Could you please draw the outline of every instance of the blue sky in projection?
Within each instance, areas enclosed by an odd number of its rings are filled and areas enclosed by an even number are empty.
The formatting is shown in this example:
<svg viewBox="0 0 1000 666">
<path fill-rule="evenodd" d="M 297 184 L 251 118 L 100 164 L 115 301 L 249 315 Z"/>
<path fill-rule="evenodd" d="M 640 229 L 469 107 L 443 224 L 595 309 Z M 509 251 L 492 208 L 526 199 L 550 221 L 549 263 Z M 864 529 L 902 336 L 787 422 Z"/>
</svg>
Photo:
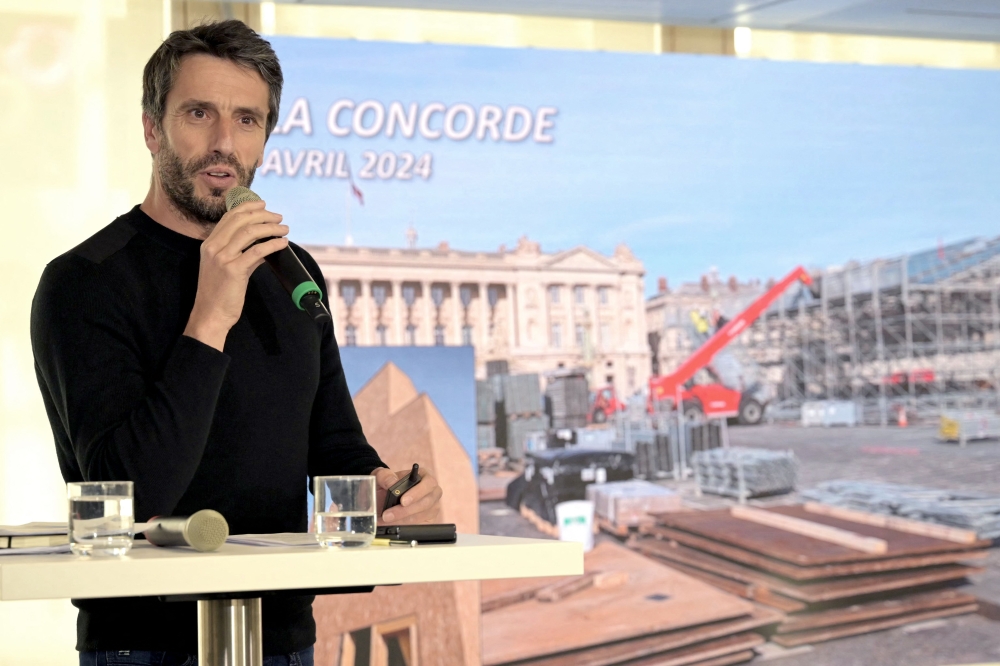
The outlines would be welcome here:
<svg viewBox="0 0 1000 666">
<path fill-rule="evenodd" d="M 447 241 L 456 249 L 493 251 L 526 233 L 550 252 L 585 244 L 606 254 L 625 241 L 645 264 L 649 279 L 664 274 L 674 283 L 695 279 L 712 266 L 741 278 L 781 276 L 798 263 L 819 267 L 916 251 L 977 235 L 995 236 L 1000 213 L 1000 72 L 775 62 L 692 55 L 643 55 L 274 38 L 286 75 L 282 120 L 296 97 L 308 98 L 313 128 L 311 137 L 298 130 L 272 137 L 267 149 L 345 151 L 356 176 L 365 150 L 433 154 L 430 180 L 355 180 L 365 195 L 365 207 L 351 206 L 355 245 L 402 248 L 411 221 L 424 247 Z M 439 139 L 332 137 L 325 124 L 330 104 L 342 98 L 425 105 L 433 102 L 558 107 L 551 144 Z M 294 177 L 259 174 L 254 188 L 292 225 L 292 235 L 299 243 L 344 243 L 346 180 L 303 176 L 302 170 Z"/>
</svg>

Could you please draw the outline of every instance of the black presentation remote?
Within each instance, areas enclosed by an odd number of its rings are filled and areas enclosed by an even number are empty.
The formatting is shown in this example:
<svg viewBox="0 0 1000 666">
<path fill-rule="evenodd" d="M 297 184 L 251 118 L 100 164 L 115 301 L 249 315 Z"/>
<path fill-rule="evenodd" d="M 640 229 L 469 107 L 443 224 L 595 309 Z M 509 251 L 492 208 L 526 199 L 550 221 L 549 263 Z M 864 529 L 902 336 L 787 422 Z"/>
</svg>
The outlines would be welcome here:
<svg viewBox="0 0 1000 666">
<path fill-rule="evenodd" d="M 383 512 L 399 504 L 401 498 L 404 493 L 422 480 L 418 473 L 419 465 L 415 463 L 413 466 L 409 475 L 398 481 L 389 488 L 387 492 Z"/>
</svg>

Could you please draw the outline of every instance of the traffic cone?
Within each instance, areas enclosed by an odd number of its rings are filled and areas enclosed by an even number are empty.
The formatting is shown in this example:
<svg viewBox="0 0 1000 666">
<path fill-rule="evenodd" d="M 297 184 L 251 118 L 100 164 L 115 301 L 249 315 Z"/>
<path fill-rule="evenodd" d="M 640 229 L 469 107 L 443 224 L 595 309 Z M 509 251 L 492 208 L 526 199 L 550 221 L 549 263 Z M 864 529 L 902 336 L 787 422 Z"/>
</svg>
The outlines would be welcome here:
<svg viewBox="0 0 1000 666">
<path fill-rule="evenodd" d="M 898 411 L 898 427 L 903 428 L 908 427 L 908 422 L 907 415 L 905 407 L 901 406 Z"/>
</svg>

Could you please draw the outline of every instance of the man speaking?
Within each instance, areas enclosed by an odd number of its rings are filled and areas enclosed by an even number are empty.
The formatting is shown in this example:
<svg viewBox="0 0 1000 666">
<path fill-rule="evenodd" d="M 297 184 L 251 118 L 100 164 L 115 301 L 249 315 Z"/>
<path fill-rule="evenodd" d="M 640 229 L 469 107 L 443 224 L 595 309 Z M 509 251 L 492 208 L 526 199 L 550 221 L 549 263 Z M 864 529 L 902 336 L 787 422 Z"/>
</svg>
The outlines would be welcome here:
<svg viewBox="0 0 1000 666">
<path fill-rule="evenodd" d="M 383 491 L 397 479 L 366 441 L 349 394 L 331 322 L 318 325 L 295 305 L 263 258 L 287 247 L 289 226 L 263 202 L 246 202 L 226 213 L 225 193 L 235 185 L 249 187 L 277 118 L 283 79 L 278 59 L 268 43 L 240 21 L 224 21 L 172 33 L 147 62 L 143 75 L 142 126 L 154 166 L 149 193 L 139 205 L 46 267 L 32 304 L 31 331 L 36 369 L 65 481 L 133 480 L 136 521 L 213 509 L 225 515 L 233 533 L 306 532 L 306 476 L 373 473 Z M 128 664 L 194 664 L 198 646 L 195 603 L 165 603 L 149 597 L 73 601 L 79 609 L 77 646 L 81 665 Z M 262 602 L 265 665 L 311 664 L 315 630 L 310 597 L 270 597 Z M 442 490 L 427 474 L 381 522 L 433 522 Z M 325 284 L 318 266 L 305 251 L 292 247 L 318 286 Z"/>
</svg>

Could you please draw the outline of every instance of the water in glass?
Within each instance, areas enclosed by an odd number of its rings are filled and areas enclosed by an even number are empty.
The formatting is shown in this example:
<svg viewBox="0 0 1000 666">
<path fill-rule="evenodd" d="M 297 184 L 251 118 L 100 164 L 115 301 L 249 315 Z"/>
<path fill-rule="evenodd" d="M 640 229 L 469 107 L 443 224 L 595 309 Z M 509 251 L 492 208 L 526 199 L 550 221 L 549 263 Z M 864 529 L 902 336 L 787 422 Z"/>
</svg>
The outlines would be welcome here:
<svg viewBox="0 0 1000 666">
<path fill-rule="evenodd" d="M 70 537 L 71 551 L 79 555 L 92 556 L 121 556 L 128 553 L 133 543 L 133 501 L 131 497 L 115 496 L 85 495 L 70 498 Z"/>
<path fill-rule="evenodd" d="M 338 511 L 334 512 L 322 512 L 314 514 L 315 530 L 319 543 L 325 547 L 352 547 L 369 545 L 373 540 L 376 530 L 376 519 L 371 511 Z"/>
</svg>

